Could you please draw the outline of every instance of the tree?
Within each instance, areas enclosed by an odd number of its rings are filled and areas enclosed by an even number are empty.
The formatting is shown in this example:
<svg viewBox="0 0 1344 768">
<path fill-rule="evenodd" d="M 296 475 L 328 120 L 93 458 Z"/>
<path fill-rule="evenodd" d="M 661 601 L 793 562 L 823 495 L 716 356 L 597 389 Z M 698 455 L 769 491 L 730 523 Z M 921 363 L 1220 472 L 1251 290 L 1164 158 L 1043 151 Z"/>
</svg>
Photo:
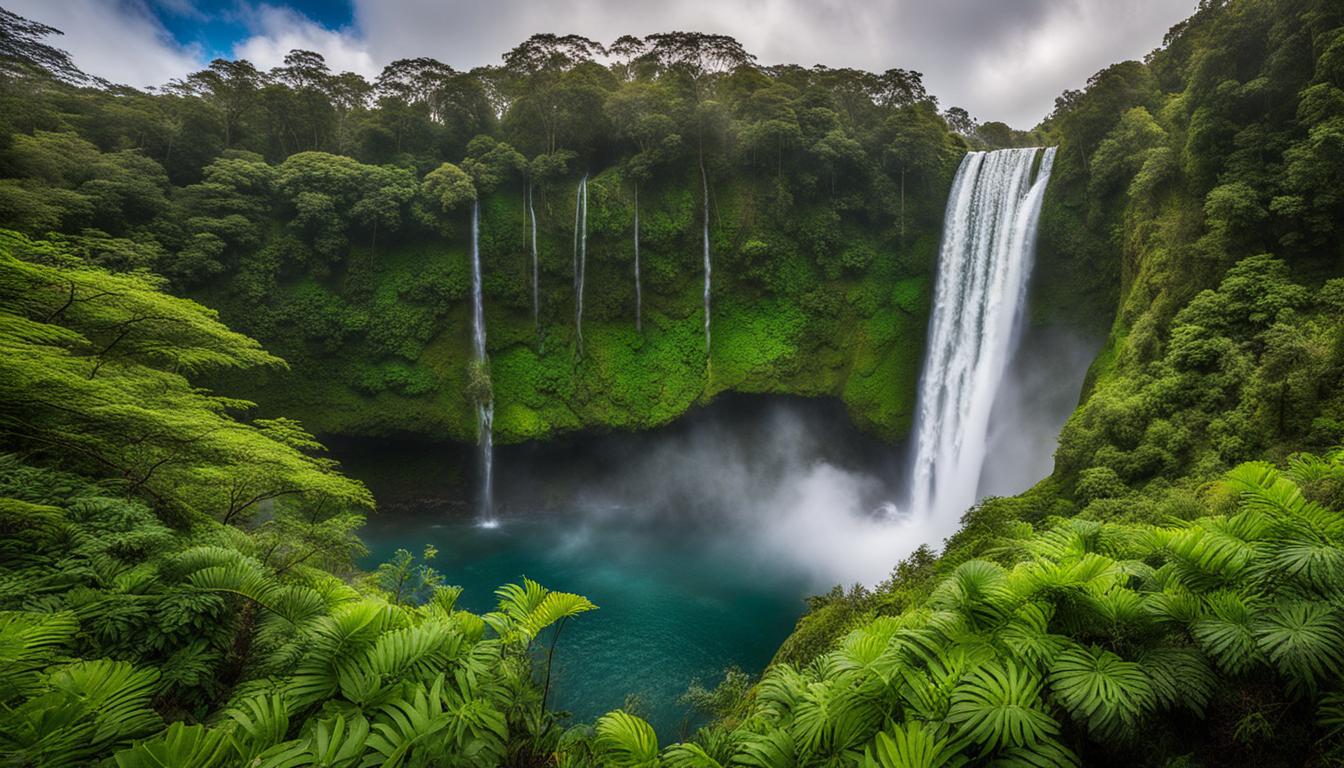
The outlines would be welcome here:
<svg viewBox="0 0 1344 768">
<path fill-rule="evenodd" d="M 950 130 L 963 136 L 969 136 L 974 134 L 977 124 L 965 109 L 955 106 L 949 108 L 943 113 L 943 117 Z"/>
<path fill-rule="evenodd" d="M 62 261 L 60 250 L 10 234 L 0 244 L 0 322 L 4 322 L 3 408 L 0 427 L 10 439 L 35 450 L 58 453 L 94 473 L 118 478 L 132 494 L 143 494 L 166 509 L 191 510 L 232 521 L 263 499 L 292 495 L 340 507 L 368 507 L 372 501 L 364 487 L 333 472 L 333 462 L 301 450 L 263 425 L 249 426 L 230 418 L 227 411 L 247 404 L 210 395 L 193 386 L 186 377 L 214 371 L 284 365 L 255 342 L 220 325 L 214 313 L 190 301 L 164 295 L 150 278 L 133 274 L 117 275 L 75 264 L 47 266 L 17 258 L 16 252 Z M 217 489 L 242 482 L 246 488 L 222 500 Z M 308 438 L 300 445 L 310 450 L 317 446 Z"/>
<path fill-rule="evenodd" d="M 497 141 L 487 136 L 478 136 L 470 142 L 467 148 L 467 156 L 462 165 L 462 170 L 471 178 L 474 188 L 481 194 L 487 194 L 493 191 L 502 183 L 525 170 L 526 160 L 521 154 L 505 143 Z"/>
<path fill-rule="evenodd" d="M 460 209 L 464 204 L 477 198 L 477 193 L 470 176 L 460 168 L 449 163 L 445 163 L 425 176 L 421 183 L 419 194 L 421 220 L 430 226 L 442 225 L 443 215 Z"/>
<path fill-rule="evenodd" d="M 67 52 L 44 43 L 42 39 L 63 33 L 55 28 L 24 18 L 0 7 L 0 71 L 7 76 L 17 76 L 25 65 L 37 67 L 66 82 L 78 84 L 89 82 L 90 78 L 73 64 Z"/>
<path fill-rule="evenodd" d="M 418 186 L 413 175 L 409 171 L 389 166 L 363 166 L 364 177 L 358 202 L 351 209 L 350 213 L 353 219 L 368 229 L 370 234 L 370 253 L 376 250 L 378 232 L 380 227 L 387 231 L 396 231 L 402 226 L 408 206 L 418 193 Z"/>
<path fill-rule="evenodd" d="M 262 74 L 246 59 L 235 60 L 214 59 L 206 69 L 189 75 L 185 83 L 187 87 L 200 94 L 221 113 L 224 130 L 224 145 L 231 148 L 241 135 L 243 126 L 258 105 L 258 92 L 263 80 Z"/>
</svg>

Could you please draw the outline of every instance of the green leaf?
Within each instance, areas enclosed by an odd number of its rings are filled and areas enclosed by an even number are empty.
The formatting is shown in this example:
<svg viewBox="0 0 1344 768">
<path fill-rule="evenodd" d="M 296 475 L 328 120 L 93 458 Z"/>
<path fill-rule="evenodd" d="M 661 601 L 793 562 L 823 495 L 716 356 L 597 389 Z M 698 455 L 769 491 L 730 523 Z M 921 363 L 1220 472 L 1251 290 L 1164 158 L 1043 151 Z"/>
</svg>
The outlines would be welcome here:
<svg viewBox="0 0 1344 768">
<path fill-rule="evenodd" d="M 601 764 L 617 768 L 655 768 L 658 763 L 658 743 L 653 728 L 644 720 L 617 709 L 599 718 L 595 726 L 597 748 L 602 760 Z"/>
<path fill-rule="evenodd" d="M 991 662 L 970 673 L 954 690 L 948 720 L 957 726 L 972 741 L 983 746 L 985 752 L 1009 746 L 1029 746 L 1059 733 L 1058 723 L 1044 710 L 1040 699 L 1041 681 L 1028 671 L 1010 662 Z"/>
</svg>

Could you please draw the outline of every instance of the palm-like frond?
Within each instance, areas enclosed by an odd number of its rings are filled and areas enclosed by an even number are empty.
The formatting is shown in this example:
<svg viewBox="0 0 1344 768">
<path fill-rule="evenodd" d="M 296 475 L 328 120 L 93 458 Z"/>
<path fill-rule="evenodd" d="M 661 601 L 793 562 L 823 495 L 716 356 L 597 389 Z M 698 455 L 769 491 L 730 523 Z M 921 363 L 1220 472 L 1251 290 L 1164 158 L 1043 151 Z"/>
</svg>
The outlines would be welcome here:
<svg viewBox="0 0 1344 768">
<path fill-rule="evenodd" d="M 917 722 L 907 722 L 877 733 L 873 742 L 865 751 L 863 768 L 955 768 L 966 763 L 966 759 L 948 737 L 939 735 L 928 726 Z"/>
<path fill-rule="evenodd" d="M 87 765 L 96 757 L 102 757 L 128 745 L 132 739 L 146 736 L 163 728 L 162 720 L 150 706 L 158 676 L 155 670 L 140 670 L 125 662 L 98 660 L 77 662 L 59 668 L 48 675 L 45 685 L 49 692 L 28 700 L 10 712 L 0 733 L 0 746 L 15 757 L 17 763 L 58 767 Z"/>
<path fill-rule="evenodd" d="M 692 743 L 674 744 L 662 753 L 661 765 L 667 768 L 724 768 L 720 762 L 714 759 L 700 746 Z"/>
<path fill-rule="evenodd" d="M 1146 675 L 1155 697 L 1156 706 L 1161 707 L 1183 706 L 1201 716 L 1218 687 L 1219 680 L 1202 652 L 1192 647 L 1159 647 L 1145 650 L 1137 661 Z"/>
<path fill-rule="evenodd" d="M 653 729 L 646 721 L 618 709 L 598 719 L 595 727 L 597 748 L 601 757 L 601 764 L 619 768 L 655 768 L 658 763 L 658 742 Z"/>
<path fill-rule="evenodd" d="M 463 649 L 463 638 L 449 625 L 437 619 L 431 619 L 420 624 L 384 632 L 364 653 L 343 658 L 337 665 L 341 692 L 346 699 L 359 704 L 371 703 L 392 684 L 405 680 L 428 680 L 435 674 L 442 671 L 449 660 L 456 658 Z"/>
<path fill-rule="evenodd" d="M 1000 753 L 988 765 L 994 768 L 1072 768 L 1081 764 L 1078 756 L 1065 746 L 1054 739 L 1047 739 L 1029 747 L 1010 748 Z"/>
<path fill-rule="evenodd" d="M 999 624 L 1012 608 L 1014 593 L 1007 588 L 1004 569 L 997 564 L 982 560 L 972 560 L 958 566 L 951 575 L 936 588 L 930 600 L 930 605 L 936 608 L 955 611 L 979 627 L 990 627 Z"/>
<path fill-rule="evenodd" d="M 1234 675 L 1244 672 L 1259 660 L 1260 652 L 1255 635 L 1255 609 L 1241 596 L 1228 592 L 1218 592 L 1207 597 L 1205 612 L 1191 627 L 1192 633 L 1210 659 L 1222 670 Z"/>
<path fill-rule="evenodd" d="M 278 694 L 264 694 L 243 699 L 228 715 L 234 724 L 231 742 L 238 755 L 246 762 L 263 753 L 272 746 L 285 740 L 289 728 L 290 718 L 284 698 Z"/>
<path fill-rule="evenodd" d="M 740 765 L 746 768 L 794 768 L 797 764 L 796 750 L 791 735 L 784 729 L 772 728 L 762 732 L 744 734 L 741 738 L 732 760 L 734 766 Z"/>
<path fill-rule="evenodd" d="M 224 732 L 211 730 L 201 725 L 188 725 L 179 722 L 171 725 L 163 735 L 141 743 L 130 749 L 119 752 L 114 756 L 118 768 L 214 768 L 225 765 L 229 754 L 229 744 Z"/>
<path fill-rule="evenodd" d="M 1300 601 L 1277 603 L 1254 624 L 1255 640 L 1260 649 L 1295 688 L 1314 693 L 1323 681 L 1339 679 L 1344 667 L 1344 627 L 1337 607 L 1327 603 Z"/>
<path fill-rule="evenodd" d="M 962 729 L 966 736 L 986 751 L 1013 746 L 1029 746 L 1059 733 L 1059 725 L 1044 709 L 1040 699 L 1041 681 L 1026 669 L 1009 662 L 1002 663 L 994 662 L 983 666 L 968 675 L 954 690 L 948 720 Z"/>
<path fill-rule="evenodd" d="M 1075 720 L 1084 723 L 1090 732 L 1103 739 L 1135 736 L 1141 720 L 1152 711 L 1156 702 L 1156 696 L 1144 670 L 1139 664 L 1125 661 L 1111 652 L 1096 648 L 1075 647 L 1059 654 L 1051 668 L 1050 683 L 1054 695 Z"/>
<path fill-rule="evenodd" d="M 451 718 L 443 709 L 441 694 L 442 679 L 430 687 L 414 686 L 410 699 L 397 699 L 382 707 L 366 741 L 368 749 L 380 756 L 384 767 L 393 768 L 405 764 L 412 752 L 421 749 L 432 750 L 435 743 L 451 723 Z"/>
<path fill-rule="evenodd" d="M 79 628 L 77 618 L 70 612 L 46 614 L 0 611 L 0 704 L 5 704 L 30 695 L 38 689 L 42 670 L 56 659 L 59 651 L 70 644 Z"/>
<path fill-rule="evenodd" d="M 576 594 L 560 592 L 548 592 L 539 604 L 526 615 L 521 627 L 524 633 L 532 637 L 537 636 L 540 632 L 558 621 L 575 616 L 588 611 L 596 610 L 596 606 L 586 598 Z"/>
</svg>

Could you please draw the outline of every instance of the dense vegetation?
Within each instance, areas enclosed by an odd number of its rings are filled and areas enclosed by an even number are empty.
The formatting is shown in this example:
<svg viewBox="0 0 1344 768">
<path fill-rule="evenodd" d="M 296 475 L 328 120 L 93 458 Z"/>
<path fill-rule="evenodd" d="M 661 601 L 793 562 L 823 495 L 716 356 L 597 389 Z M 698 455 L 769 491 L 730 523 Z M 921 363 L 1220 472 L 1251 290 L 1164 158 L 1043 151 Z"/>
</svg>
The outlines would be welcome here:
<svg viewBox="0 0 1344 768">
<path fill-rule="evenodd" d="M 1081 405 L 1062 433 L 1055 474 L 1024 495 L 981 503 L 937 555 L 920 549 L 879 586 L 822 595 L 758 682 L 733 672 L 719 689 L 689 695 L 715 722 L 677 745 L 623 710 L 579 726 L 548 710 L 547 658 L 566 620 L 594 607 L 583 598 L 527 583 L 501 588 L 498 611 L 479 617 L 454 608 L 458 592 L 423 558 L 405 551 L 370 575 L 355 571 L 360 520 L 374 503 L 286 410 L 334 430 L 422 429 L 469 437 L 464 205 L 481 201 L 496 425 L 511 440 L 594 424 L 655 425 L 722 388 L 842 395 L 857 420 L 893 436 L 907 423 L 939 216 L 954 161 L 968 145 L 1018 143 L 1024 136 L 938 111 L 915 74 L 760 68 L 729 39 L 675 34 L 617 41 L 606 65 L 590 40 L 538 36 L 506 55 L 504 66 L 459 74 L 429 60 L 394 63 L 373 86 L 298 51 L 273 74 L 226 61 L 154 95 L 87 81 L 30 23 L 0 13 L 0 225 L 0 345 L 0 759 L 16 765 L 331 765 L 782 766 L 1337 765 L 1344 761 L 1344 365 L 1344 11 L 1332 0 L 1208 0 L 1145 61 L 1116 64 L 1063 98 L 1035 135 L 1060 147 L 1043 217 L 1036 319 L 1061 323 L 1072 306 L 1119 307 Z M 586 171 L 591 179 L 589 314 L 582 357 L 571 335 L 572 184 Z M 702 164 L 712 185 L 716 347 L 707 361 L 700 336 L 697 195 Z M 642 332 L 635 330 L 628 242 L 638 186 L 648 294 Z M 543 293 L 538 333 L 531 314 L 525 200 L 537 202 Z M 203 386 L 265 398 L 267 419 Z"/>
<path fill-rule="evenodd" d="M 57 232 L 70 247 L 113 269 L 151 268 L 289 361 L 293 372 L 222 378 L 227 387 L 322 432 L 474 436 L 473 405 L 468 397 L 469 315 L 468 224 L 472 199 L 481 200 L 485 303 L 499 440 L 517 441 L 590 426 L 644 427 L 668 422 L 696 403 L 726 389 L 840 396 L 860 423 L 888 437 L 904 434 L 911 417 L 943 203 L 965 140 L 951 131 L 916 73 L 762 67 L 728 37 L 678 33 L 620 40 L 608 48 L 583 38 L 537 35 L 506 54 L 501 65 L 461 73 L 429 58 L 392 62 L 374 82 L 329 70 L 319 54 L 294 50 L 283 67 L 262 73 L 245 61 L 220 61 L 153 94 L 96 86 L 66 72 L 13 65 L 0 93 L 0 219 L 32 237 Z M 589 176 L 584 349 L 577 345 L 575 307 L 576 183 Z M 702 339 L 702 183 L 709 196 L 715 342 L 708 357 Z M 638 209 L 643 315 L 637 321 L 633 223 Z M 540 275 L 535 319 L 530 248 L 535 233 Z"/>
</svg>

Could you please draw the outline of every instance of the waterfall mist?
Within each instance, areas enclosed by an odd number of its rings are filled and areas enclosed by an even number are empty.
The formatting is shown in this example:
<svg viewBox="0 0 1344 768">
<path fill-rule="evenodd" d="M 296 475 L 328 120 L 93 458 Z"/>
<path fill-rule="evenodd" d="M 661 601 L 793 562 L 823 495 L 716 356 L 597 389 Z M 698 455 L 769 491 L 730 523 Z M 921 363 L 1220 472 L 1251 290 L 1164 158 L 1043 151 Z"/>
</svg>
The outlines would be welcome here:
<svg viewBox="0 0 1344 768">
<path fill-rule="evenodd" d="M 824 590 L 836 584 L 875 583 L 885 578 L 899 559 L 923 543 L 937 540 L 944 532 L 892 518 L 889 510 L 902 460 L 898 450 L 860 433 L 850 424 L 839 402 L 772 397 L 727 396 L 675 425 L 652 433 L 590 436 L 556 444 L 512 446 L 502 449 L 500 467 L 505 475 L 529 478 L 526 484 L 509 484 L 500 499 L 506 514 L 534 512 L 569 517 L 567 546 L 580 547 L 590 538 L 620 527 L 634 537 L 691 538 L 744 569 L 769 578 L 803 578 L 811 590 Z"/>
<path fill-rule="evenodd" d="M 1013 495 L 1023 492 L 1053 471 L 1053 456 L 1060 431 L 1077 404 L 1088 369 L 1104 339 L 1068 329 L 1051 327 L 1031 330 L 1023 338 L 1005 375 L 992 409 L 987 439 L 987 454 L 994 459 L 983 464 L 979 482 L 980 497 Z"/>
<path fill-rule="evenodd" d="M 881 582 L 906 555 L 925 543 L 936 548 L 957 528 L 963 513 L 985 494 L 1017 493 L 1049 473 L 1056 433 L 1074 404 L 1096 343 L 1065 332 L 1022 329 L 1037 218 L 1054 150 L 1006 150 L 969 154 L 959 169 L 949 204 L 916 428 L 908 448 L 914 457 L 857 431 L 838 401 L 724 395 L 671 426 L 648 433 L 588 434 L 491 450 L 491 404 L 479 406 L 482 519 L 491 520 L 496 501 L 504 519 L 524 520 L 541 515 L 565 521 L 559 547 L 581 548 L 594 541 L 630 536 L 629 552 L 682 542 L 765 578 L 803 579 L 814 591 L 840 584 Z M 576 188 L 574 261 L 576 326 L 580 352 L 586 246 L 587 177 Z M 474 207 L 472 258 L 474 355 L 483 364 L 486 358 L 477 234 L 479 209 Z M 706 351 L 710 349 L 710 272 L 708 184 L 702 168 Z M 453 491 L 440 487 L 421 499 L 453 504 Z M 512 479 L 495 500 L 491 476 L 497 471 Z M 916 487 L 905 484 L 911 466 Z M 915 503 L 895 505 L 909 493 Z M 985 467 L 986 451 L 996 459 Z"/>
</svg>

